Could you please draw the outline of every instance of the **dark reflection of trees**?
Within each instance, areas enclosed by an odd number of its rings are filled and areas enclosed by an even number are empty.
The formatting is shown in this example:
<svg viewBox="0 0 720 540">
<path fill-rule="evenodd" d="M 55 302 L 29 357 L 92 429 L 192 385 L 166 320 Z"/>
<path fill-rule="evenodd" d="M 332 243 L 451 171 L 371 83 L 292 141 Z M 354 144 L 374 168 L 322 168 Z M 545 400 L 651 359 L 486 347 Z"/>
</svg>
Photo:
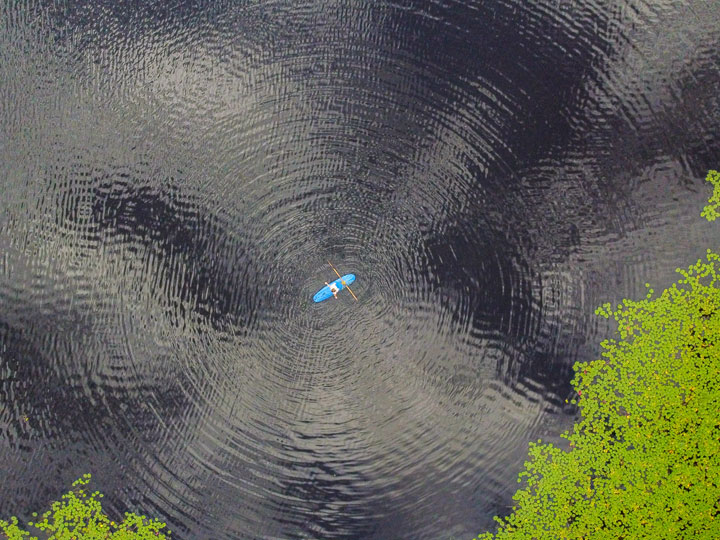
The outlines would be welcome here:
<svg viewBox="0 0 720 540">
<path fill-rule="evenodd" d="M 286 482 L 283 492 L 288 498 L 302 502 L 293 505 L 291 515 L 301 517 L 286 532 L 288 539 L 299 540 L 305 538 L 328 537 L 351 540 L 363 538 L 374 538 L 373 532 L 377 525 L 377 520 L 374 516 L 376 509 L 357 504 L 362 497 L 357 488 L 359 477 L 351 479 L 343 472 L 342 466 L 321 461 L 311 463 L 293 464 L 290 468 L 306 470 L 306 477 L 301 480 Z M 288 521 L 296 521 L 292 517 Z"/>
<path fill-rule="evenodd" d="M 185 193 L 170 179 L 159 187 L 137 179 L 117 178 L 113 182 L 96 185 L 93 190 L 92 219 L 101 237 L 111 244 L 119 243 L 134 248 L 138 245 L 144 246 L 145 255 L 153 254 L 159 262 L 159 276 L 148 275 L 147 279 L 157 284 L 159 296 L 169 302 L 188 307 L 212 324 L 221 325 L 228 322 L 234 326 L 243 327 L 249 325 L 256 313 L 259 300 L 254 285 L 261 281 L 245 231 L 231 231 L 231 224 L 221 222 L 211 209 L 203 207 L 196 196 Z M 69 209 L 77 206 L 69 203 Z"/>
<path fill-rule="evenodd" d="M 160 372 L 151 377 L 136 377 L 129 358 L 114 358 L 116 376 L 100 375 L 93 366 L 111 361 L 102 347 L 84 348 L 88 341 L 79 337 L 89 330 L 78 315 L 58 329 L 63 313 L 50 320 L 39 316 L 7 323 L 6 313 L 0 313 L 0 439 L 13 458 L 3 468 L 3 476 L 9 483 L 0 495 L 0 506 L 7 512 L 28 519 L 27 509 L 41 508 L 56 496 L 57 482 L 68 483 L 89 470 L 102 482 L 121 485 L 129 467 L 136 467 L 138 457 L 154 451 L 149 448 L 162 444 L 167 436 L 166 425 L 177 423 L 179 417 L 186 418 L 191 398 L 181 389 L 189 385 L 181 373 Z M 162 359 L 147 357 L 142 360 L 147 364 L 162 363 Z"/>
<path fill-rule="evenodd" d="M 0 402 L 10 423 L 5 434 L 10 444 L 20 444 L 23 439 L 62 440 L 65 444 L 86 441 L 89 433 L 104 433 L 108 437 L 136 437 L 151 443 L 160 432 L 157 428 L 160 422 L 153 409 L 166 421 L 186 408 L 188 397 L 181 391 L 182 381 L 177 380 L 181 374 L 173 373 L 173 378 L 159 376 L 152 380 L 128 380 L 122 385 L 111 384 L 91 372 L 99 357 L 106 356 L 106 351 L 94 349 L 78 349 L 76 341 L 83 331 L 82 326 L 69 331 L 56 331 L 40 322 L 29 321 L 22 327 L 0 320 Z M 152 396 L 152 408 L 138 402 L 144 393 Z M 28 429 L 21 425 L 26 416 Z M 150 358 L 149 363 L 163 360 Z M 111 429 L 121 431 L 112 434 Z"/>
<path fill-rule="evenodd" d="M 426 278 L 448 304 L 450 314 L 456 324 L 463 326 L 470 321 L 474 332 L 505 340 L 519 349 L 532 342 L 538 331 L 539 319 L 532 298 L 534 285 L 531 270 L 513 245 L 479 224 L 475 228 L 486 231 L 469 238 L 468 232 L 452 228 L 443 235 L 427 237 L 425 245 L 428 267 L 421 270 L 427 273 Z"/>
<path fill-rule="evenodd" d="M 442 69 L 443 77 L 428 77 L 424 80 L 436 86 L 434 94 L 448 98 L 433 100 L 434 115 L 441 111 L 450 118 L 454 117 L 458 103 L 454 96 L 463 101 L 462 107 L 472 107 L 473 102 L 477 104 L 477 124 L 466 127 L 482 134 L 487 123 L 492 123 L 501 145 L 494 145 L 492 157 L 486 155 L 490 179 L 498 172 L 516 171 L 533 164 L 551 148 L 567 146 L 573 136 L 573 107 L 584 107 L 583 94 L 589 68 L 599 59 L 605 59 L 618 44 L 603 33 L 616 23 L 611 12 L 592 12 L 577 4 L 544 6 L 545 2 L 499 2 L 461 1 L 438 3 L 406 1 L 399 3 L 413 9 L 399 10 L 387 19 L 395 35 L 404 38 L 403 46 L 412 48 L 412 56 L 435 70 Z M 482 106 L 488 99 L 476 89 L 475 83 L 489 91 L 498 102 L 489 107 Z M 567 18 L 581 17 L 593 17 L 580 28 L 567 24 Z"/>
<path fill-rule="evenodd" d="M 567 362 L 567 352 L 559 344 L 560 338 L 567 339 L 567 329 L 561 328 L 557 306 L 544 305 L 541 277 L 532 266 L 537 263 L 525 257 L 531 257 L 532 246 L 523 246 L 528 239 L 499 235 L 504 226 L 487 223 L 487 219 L 477 215 L 465 220 L 474 224 L 450 227 L 442 236 L 429 235 L 424 242 L 427 268 L 421 268 L 426 280 L 447 304 L 447 311 L 454 323 L 462 327 L 469 324 L 469 332 L 473 335 L 486 337 L 512 354 L 502 356 L 504 363 L 497 366 L 498 375 L 509 385 L 520 379 L 533 380 L 547 390 L 564 396 L 569 389 L 570 366 Z M 571 226 L 566 237 L 557 237 L 558 249 L 568 252 L 576 246 L 577 239 Z M 511 216 L 505 227 L 511 231 L 514 227 Z"/>
</svg>

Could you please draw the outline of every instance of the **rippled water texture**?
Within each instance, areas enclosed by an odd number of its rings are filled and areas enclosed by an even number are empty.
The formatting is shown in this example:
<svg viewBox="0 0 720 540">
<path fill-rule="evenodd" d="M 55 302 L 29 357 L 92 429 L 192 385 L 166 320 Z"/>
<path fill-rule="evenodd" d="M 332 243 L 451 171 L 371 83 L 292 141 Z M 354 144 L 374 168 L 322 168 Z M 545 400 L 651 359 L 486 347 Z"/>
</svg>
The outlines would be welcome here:
<svg viewBox="0 0 720 540">
<path fill-rule="evenodd" d="M 110 512 L 139 511 L 167 521 L 176 538 L 427 540 L 468 537 L 492 526 L 492 515 L 506 512 L 530 439 L 554 439 L 573 419 L 565 404 L 573 362 L 593 357 L 607 329 L 591 315 L 597 304 L 643 293 L 645 281 L 668 285 L 674 268 L 697 258 L 719 235 L 698 214 L 710 191 L 703 181 L 707 169 L 720 165 L 720 3 L 706 0 L 529 0 L 404 2 L 349 1 L 8 1 L 0 3 L 0 455 L 2 463 L 1 517 L 39 510 L 84 472 L 91 472 Z M 358 277 L 350 295 L 315 305 L 310 298 L 334 274 L 326 261 Z"/>
</svg>

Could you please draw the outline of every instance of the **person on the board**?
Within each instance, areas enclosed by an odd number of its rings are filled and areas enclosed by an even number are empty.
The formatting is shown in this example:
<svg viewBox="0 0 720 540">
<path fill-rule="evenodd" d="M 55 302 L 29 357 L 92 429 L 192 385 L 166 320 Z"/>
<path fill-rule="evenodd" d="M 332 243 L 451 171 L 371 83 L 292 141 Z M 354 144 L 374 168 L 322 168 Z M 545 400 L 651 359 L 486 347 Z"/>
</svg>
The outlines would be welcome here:
<svg viewBox="0 0 720 540">
<path fill-rule="evenodd" d="M 331 284 L 330 284 L 327 282 L 325 282 L 325 285 L 329 287 L 335 299 L 337 299 L 337 293 L 339 292 L 339 288 L 335 285 L 335 281 Z"/>
</svg>

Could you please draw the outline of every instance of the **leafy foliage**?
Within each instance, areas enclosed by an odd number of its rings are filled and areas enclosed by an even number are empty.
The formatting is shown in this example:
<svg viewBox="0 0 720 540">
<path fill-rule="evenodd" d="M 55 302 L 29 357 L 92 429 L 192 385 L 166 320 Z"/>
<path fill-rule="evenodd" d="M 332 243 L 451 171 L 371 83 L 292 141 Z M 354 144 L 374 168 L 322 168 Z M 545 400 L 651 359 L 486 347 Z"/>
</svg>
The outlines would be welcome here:
<svg viewBox="0 0 720 540">
<path fill-rule="evenodd" d="M 575 364 L 573 382 L 581 418 L 572 431 L 562 434 L 571 448 L 567 451 L 540 441 L 530 444 L 529 458 L 517 481 L 527 484 L 515 494 L 513 513 L 505 519 L 495 518 L 499 525 L 497 534 L 482 533 L 477 540 L 582 539 L 720 539 L 720 337 L 720 255 L 708 250 L 707 258 L 684 270 L 677 269 L 683 278 L 655 298 L 651 288 L 643 301 L 624 300 L 614 311 L 608 303 L 595 310 L 598 316 L 613 317 L 618 325 L 619 339 L 604 340 L 602 359 Z M 720 206 L 720 174 L 712 170 L 707 179 L 714 184 L 714 193 L 702 215 L 711 221 L 717 217 L 716 207 Z"/>
<path fill-rule="evenodd" d="M 720 172 L 714 170 L 710 170 L 706 178 L 707 181 L 713 184 L 714 190 L 707 206 L 705 206 L 701 215 L 709 221 L 714 221 L 720 214 L 717 210 L 720 205 Z"/>
<path fill-rule="evenodd" d="M 50 510 L 44 513 L 39 522 L 31 522 L 27 524 L 39 530 L 42 538 L 51 538 L 57 540 L 167 540 L 169 536 L 161 532 L 165 523 L 127 512 L 122 523 L 116 523 L 108 518 L 103 512 L 100 500 L 103 496 L 98 491 L 88 494 L 82 487 L 90 482 L 91 474 L 86 474 L 72 484 L 75 489 L 62 496 L 61 500 L 53 503 Z M 30 532 L 20 528 L 16 517 L 11 517 L 9 522 L 0 519 L 0 530 L 10 540 L 38 540 L 38 536 L 31 536 Z"/>
</svg>

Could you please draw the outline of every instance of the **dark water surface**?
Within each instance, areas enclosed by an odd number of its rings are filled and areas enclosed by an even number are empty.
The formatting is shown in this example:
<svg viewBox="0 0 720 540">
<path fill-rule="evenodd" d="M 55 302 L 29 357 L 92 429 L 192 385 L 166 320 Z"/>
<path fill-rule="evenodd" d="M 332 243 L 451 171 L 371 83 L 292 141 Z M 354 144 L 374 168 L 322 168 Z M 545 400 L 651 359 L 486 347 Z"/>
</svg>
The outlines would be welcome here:
<svg viewBox="0 0 720 540">
<path fill-rule="evenodd" d="M 565 406 L 573 362 L 594 357 L 608 328 L 591 314 L 598 303 L 644 294 L 644 282 L 667 287 L 675 267 L 691 263 L 708 247 L 718 247 L 718 230 L 698 217 L 710 190 L 702 178 L 720 163 L 720 3 L 714 0 L 286 1 L 3 1 L 0 7 L 0 517 L 25 517 L 57 497 L 82 473 L 91 472 L 110 512 L 138 511 L 164 519 L 179 539 L 464 539 L 492 527 L 492 515 L 506 512 L 530 439 L 555 439 L 575 414 Z M 334 275 L 327 262 L 359 276 L 351 296 L 313 305 L 311 295 Z"/>
</svg>

